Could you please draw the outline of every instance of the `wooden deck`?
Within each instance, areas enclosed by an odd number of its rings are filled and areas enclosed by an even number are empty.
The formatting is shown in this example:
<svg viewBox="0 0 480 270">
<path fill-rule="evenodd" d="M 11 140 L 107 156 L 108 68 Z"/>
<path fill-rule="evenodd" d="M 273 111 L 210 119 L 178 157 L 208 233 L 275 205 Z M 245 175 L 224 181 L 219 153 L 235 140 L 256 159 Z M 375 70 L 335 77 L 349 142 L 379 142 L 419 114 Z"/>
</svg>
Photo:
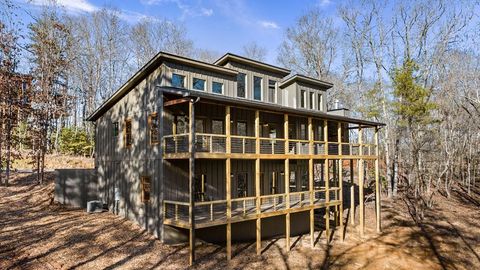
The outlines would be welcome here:
<svg viewBox="0 0 480 270">
<path fill-rule="evenodd" d="M 259 212 L 257 212 L 256 197 L 251 197 L 232 199 L 232 206 L 230 223 L 241 222 L 260 218 L 264 218 L 292 213 L 306 211 L 338 205 L 342 202 L 336 199 L 330 199 L 329 203 L 325 198 L 325 190 L 317 190 L 315 193 L 315 198 L 312 205 L 309 195 L 309 191 L 290 193 L 290 204 L 287 206 L 286 199 L 287 194 L 280 194 L 261 196 Z M 199 202 L 195 203 L 195 228 L 202 228 L 220 225 L 227 224 L 227 204 L 226 200 Z M 192 226 L 189 222 L 189 207 L 188 202 L 164 201 L 164 224 L 188 229 Z M 340 190 L 337 188 L 330 188 L 331 197 L 336 197 L 334 193 Z"/>
</svg>

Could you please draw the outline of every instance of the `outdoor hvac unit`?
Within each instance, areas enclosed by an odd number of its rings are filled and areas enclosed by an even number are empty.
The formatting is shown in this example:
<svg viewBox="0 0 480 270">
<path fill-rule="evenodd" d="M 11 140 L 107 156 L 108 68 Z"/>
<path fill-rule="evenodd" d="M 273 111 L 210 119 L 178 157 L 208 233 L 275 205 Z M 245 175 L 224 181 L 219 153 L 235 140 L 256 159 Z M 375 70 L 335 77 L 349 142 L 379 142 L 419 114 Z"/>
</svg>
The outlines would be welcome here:
<svg viewBox="0 0 480 270">
<path fill-rule="evenodd" d="M 103 212 L 103 205 L 102 201 L 94 200 L 96 201 L 88 201 L 87 204 L 87 211 L 88 213 L 92 213 Z"/>
</svg>

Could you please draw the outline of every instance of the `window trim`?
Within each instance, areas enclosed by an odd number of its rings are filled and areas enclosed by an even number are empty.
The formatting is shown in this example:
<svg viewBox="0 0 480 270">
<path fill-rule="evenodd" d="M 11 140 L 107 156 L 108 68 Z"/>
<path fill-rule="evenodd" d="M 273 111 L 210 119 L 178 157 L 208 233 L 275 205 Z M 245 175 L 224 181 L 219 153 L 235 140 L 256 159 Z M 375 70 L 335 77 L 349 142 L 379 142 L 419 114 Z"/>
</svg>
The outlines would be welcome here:
<svg viewBox="0 0 480 270">
<path fill-rule="evenodd" d="M 172 76 L 171 83 L 172 87 L 181 88 L 185 88 L 186 83 L 186 79 L 187 79 L 186 75 L 184 75 L 177 73 L 172 72 Z M 181 87 L 179 86 L 175 86 L 173 80 L 173 78 L 175 75 L 179 76 L 183 78 L 183 82 Z"/>
<path fill-rule="evenodd" d="M 309 107 L 307 107 L 311 110 L 314 110 L 315 108 L 315 102 L 314 104 L 315 98 L 315 92 L 310 91 L 309 94 L 308 100 L 309 102 Z"/>
<path fill-rule="evenodd" d="M 152 138 L 152 130 L 153 132 L 152 123 L 152 119 L 158 117 L 158 113 L 156 112 L 152 112 L 154 113 L 149 114 L 148 119 L 148 126 L 149 130 L 148 133 L 149 137 L 149 141 L 150 145 L 158 145 L 160 142 L 160 138 L 156 141 L 153 141 Z M 160 137 L 160 134 L 158 134 L 158 138 L 159 136 Z M 158 122 L 158 119 L 157 120 Z"/>
<path fill-rule="evenodd" d="M 206 91 L 207 81 L 206 79 L 196 78 L 198 77 L 193 77 L 192 80 L 192 89 L 197 91 L 201 91 L 205 92 Z M 195 80 L 203 81 L 203 89 L 197 89 L 194 87 L 195 83 L 194 84 Z"/>
<path fill-rule="evenodd" d="M 318 93 L 317 98 L 318 98 L 317 102 L 317 106 L 318 106 L 317 110 L 322 111 L 323 111 L 323 93 Z"/>
<path fill-rule="evenodd" d="M 278 87 L 278 82 L 274 80 L 270 79 L 268 79 L 268 85 L 267 102 L 276 103 L 277 103 Z M 274 82 L 273 86 L 274 86 L 273 90 L 274 92 L 273 101 L 268 100 L 268 99 L 270 96 L 270 82 Z"/>
<path fill-rule="evenodd" d="M 133 142 L 133 127 L 132 120 L 131 118 L 127 118 L 126 120 L 125 118 L 123 131 L 124 135 L 124 147 L 129 149 L 132 148 Z M 127 144 L 127 123 L 130 123 L 130 134 L 131 140 L 130 144 Z"/>
<path fill-rule="evenodd" d="M 150 203 L 151 195 L 151 177 L 148 175 L 143 175 L 140 177 L 141 191 L 141 199 L 142 203 Z M 148 184 L 149 192 L 148 190 L 149 194 L 148 199 L 145 199 L 145 181 L 146 183 L 145 179 L 148 179 Z"/>
<path fill-rule="evenodd" d="M 212 81 L 211 88 L 211 92 L 214 94 L 220 95 L 224 95 L 224 83 L 219 82 L 215 81 Z M 213 85 L 216 84 L 220 84 L 221 86 L 221 93 L 217 93 L 213 91 Z"/>
<path fill-rule="evenodd" d="M 306 101 L 307 94 L 306 96 L 307 91 L 301 89 L 300 92 L 300 107 L 302 108 L 306 108 L 307 102 L 306 103 L 307 99 Z"/>
<path fill-rule="evenodd" d="M 263 77 L 257 76 L 253 76 L 253 100 L 259 101 L 263 101 L 264 100 L 263 93 Z M 259 80 L 260 78 L 260 90 L 259 88 L 260 94 L 260 99 L 256 99 L 255 96 L 255 92 L 256 88 L 255 85 L 257 77 Z"/>
<path fill-rule="evenodd" d="M 239 72 L 237 76 L 237 82 L 236 93 L 236 97 L 239 98 L 247 99 L 248 97 L 248 77 L 246 73 L 240 72 Z M 238 88 L 239 90 L 238 83 L 238 75 L 239 75 L 242 74 L 244 75 L 244 96 L 242 97 L 238 95 Z"/>
</svg>

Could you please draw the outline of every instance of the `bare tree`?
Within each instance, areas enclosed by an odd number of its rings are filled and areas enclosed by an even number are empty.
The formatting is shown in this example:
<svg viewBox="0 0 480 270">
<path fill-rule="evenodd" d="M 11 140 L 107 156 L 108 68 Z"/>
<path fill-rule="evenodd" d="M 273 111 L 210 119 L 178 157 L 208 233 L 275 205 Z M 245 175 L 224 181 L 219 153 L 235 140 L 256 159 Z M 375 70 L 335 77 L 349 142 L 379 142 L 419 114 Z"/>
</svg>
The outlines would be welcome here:
<svg viewBox="0 0 480 270">
<path fill-rule="evenodd" d="M 266 49 L 255 42 L 251 42 L 243 46 L 242 50 L 242 55 L 245 57 L 259 61 L 265 61 L 265 58 L 267 54 L 267 50 Z"/>
<path fill-rule="evenodd" d="M 328 79 L 331 74 L 332 64 L 336 55 L 337 41 L 337 33 L 338 29 L 334 26 L 332 19 L 327 17 L 318 9 L 313 9 L 301 16 L 296 22 L 294 26 L 290 27 L 286 30 L 286 37 L 280 46 L 277 61 L 284 66 L 289 68 L 297 72 L 323 79 Z"/>
</svg>

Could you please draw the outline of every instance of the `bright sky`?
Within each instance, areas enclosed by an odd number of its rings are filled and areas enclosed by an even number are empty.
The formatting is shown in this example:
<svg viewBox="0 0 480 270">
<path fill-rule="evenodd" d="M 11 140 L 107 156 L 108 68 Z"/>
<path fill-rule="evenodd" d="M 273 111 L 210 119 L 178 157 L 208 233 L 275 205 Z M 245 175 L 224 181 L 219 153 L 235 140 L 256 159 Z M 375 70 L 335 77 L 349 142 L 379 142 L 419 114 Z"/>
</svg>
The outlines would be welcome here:
<svg viewBox="0 0 480 270">
<path fill-rule="evenodd" d="M 276 63 L 277 50 L 283 38 L 286 28 L 294 24 L 295 19 L 308 9 L 319 6 L 327 14 L 335 13 L 336 3 L 332 0 L 264 0 L 260 1 L 232 0 L 92 0 L 57 0 L 69 14 L 78 14 L 95 11 L 105 6 L 115 8 L 122 12 L 122 19 L 132 24 L 144 17 L 161 18 L 166 18 L 172 21 L 180 21 L 184 23 L 188 32 L 187 36 L 194 41 L 195 47 L 217 51 L 221 54 L 228 52 L 240 53 L 244 45 L 253 41 L 268 50 L 266 62 Z M 34 13 L 39 10 L 38 6 L 49 0 L 16 0 L 24 9 Z"/>
</svg>

